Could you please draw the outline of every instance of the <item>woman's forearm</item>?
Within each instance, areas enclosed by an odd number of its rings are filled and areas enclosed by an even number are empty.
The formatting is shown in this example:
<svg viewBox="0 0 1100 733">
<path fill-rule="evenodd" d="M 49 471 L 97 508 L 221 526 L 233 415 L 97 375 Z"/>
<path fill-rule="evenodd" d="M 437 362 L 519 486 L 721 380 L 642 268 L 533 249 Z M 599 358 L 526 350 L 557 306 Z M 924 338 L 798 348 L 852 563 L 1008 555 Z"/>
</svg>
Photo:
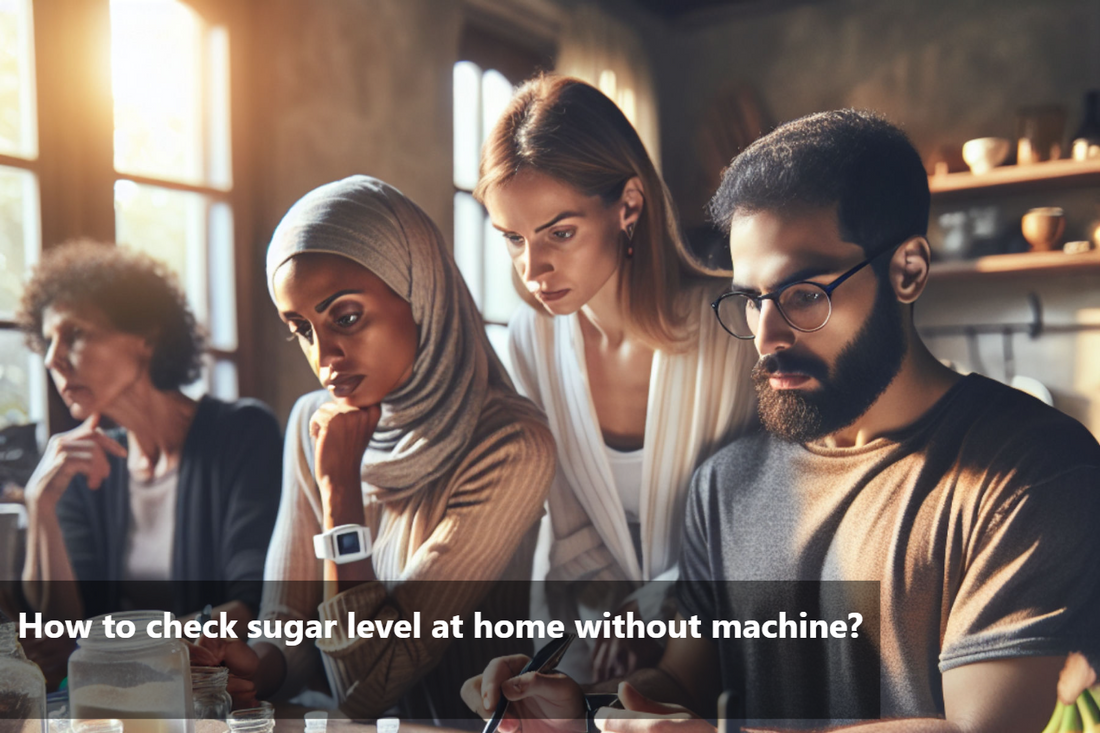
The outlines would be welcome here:
<svg viewBox="0 0 1100 733">
<path fill-rule="evenodd" d="M 362 490 L 358 476 L 353 476 L 345 483 L 349 485 L 334 486 L 330 485 L 321 495 L 330 497 L 329 501 L 324 502 L 324 527 L 326 531 L 347 524 L 361 525 L 364 520 L 362 497 Z M 328 560 L 324 562 L 325 600 L 329 600 L 340 593 L 351 589 L 362 583 L 372 581 L 377 579 L 370 557 L 359 561 L 341 564 Z M 337 499 L 347 496 L 348 500 Z"/>
<path fill-rule="evenodd" d="M 69 618 L 76 619 L 84 617 L 82 601 L 76 586 L 76 579 L 69 559 L 64 537 L 56 512 L 56 503 L 50 505 L 32 498 L 27 504 L 28 514 L 28 527 L 26 557 L 23 570 L 23 592 L 31 607 L 43 613 L 46 618 L 60 619 Z"/>
<path fill-rule="evenodd" d="M 287 669 L 286 660 L 280 648 L 268 642 L 259 642 L 252 645 L 259 659 L 258 666 L 252 681 L 256 689 L 256 696 L 260 699 L 267 699 L 274 695 L 284 685 Z"/>
</svg>

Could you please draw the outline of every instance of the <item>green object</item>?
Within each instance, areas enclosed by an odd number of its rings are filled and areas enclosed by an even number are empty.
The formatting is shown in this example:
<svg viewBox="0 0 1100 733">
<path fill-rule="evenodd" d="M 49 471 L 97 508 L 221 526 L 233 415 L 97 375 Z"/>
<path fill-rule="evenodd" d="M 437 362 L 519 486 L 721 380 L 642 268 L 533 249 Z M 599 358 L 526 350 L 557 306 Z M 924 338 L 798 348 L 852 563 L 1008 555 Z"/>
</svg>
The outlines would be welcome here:
<svg viewBox="0 0 1100 733">
<path fill-rule="evenodd" d="M 1088 688 L 1082 691 L 1077 701 L 1077 706 L 1082 719 L 1083 727 L 1083 731 L 1091 731 L 1100 729 L 1100 706 L 1099 706 Z"/>
<path fill-rule="evenodd" d="M 1061 728 L 1061 733 L 1081 733 L 1083 730 L 1083 722 L 1078 708 L 1075 704 L 1065 706 Z"/>
<path fill-rule="evenodd" d="M 68 685 L 68 680 L 67 676 L 63 678 L 58 687 L 59 691 L 67 689 Z"/>
<path fill-rule="evenodd" d="M 1042 733 L 1057 733 L 1061 726 L 1066 706 L 1058 699 L 1053 713 Z"/>
</svg>

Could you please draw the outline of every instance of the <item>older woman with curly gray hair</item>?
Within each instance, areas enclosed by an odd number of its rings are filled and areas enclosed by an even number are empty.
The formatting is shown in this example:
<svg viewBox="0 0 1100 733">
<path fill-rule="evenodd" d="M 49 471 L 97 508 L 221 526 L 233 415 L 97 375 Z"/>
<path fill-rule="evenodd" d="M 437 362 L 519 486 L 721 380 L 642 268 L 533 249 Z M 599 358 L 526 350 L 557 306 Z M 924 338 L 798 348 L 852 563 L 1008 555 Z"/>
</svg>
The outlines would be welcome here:
<svg viewBox="0 0 1100 733">
<path fill-rule="evenodd" d="M 267 407 L 251 399 L 226 403 L 207 396 L 195 401 L 180 390 L 199 377 L 203 340 L 181 290 L 162 264 L 145 255 L 112 245 L 78 242 L 51 249 L 32 273 L 23 296 L 19 318 L 30 345 L 42 352 L 52 380 L 73 417 L 83 422 L 76 429 L 53 436 L 24 493 L 30 519 L 23 586 L 28 602 L 48 618 L 78 618 L 130 608 L 162 608 L 181 614 L 194 613 L 210 602 L 236 618 L 249 619 L 257 613 L 266 548 L 276 517 L 281 476 L 281 441 L 278 423 Z"/>
</svg>

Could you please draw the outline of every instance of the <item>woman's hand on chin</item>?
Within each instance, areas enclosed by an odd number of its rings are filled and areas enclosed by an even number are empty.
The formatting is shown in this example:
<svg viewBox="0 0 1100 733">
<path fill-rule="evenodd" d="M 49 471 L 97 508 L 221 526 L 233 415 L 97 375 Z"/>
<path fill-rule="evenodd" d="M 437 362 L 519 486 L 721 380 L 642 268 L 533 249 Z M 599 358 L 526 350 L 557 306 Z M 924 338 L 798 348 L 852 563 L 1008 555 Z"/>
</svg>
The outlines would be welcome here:
<svg viewBox="0 0 1100 733">
<path fill-rule="evenodd" d="M 52 437 L 38 466 L 28 482 L 26 500 L 29 505 L 53 509 L 76 473 L 85 475 L 89 488 L 98 489 L 110 473 L 109 455 L 125 458 L 127 450 L 99 428 L 100 415 L 96 412 L 75 429 Z"/>
<path fill-rule="evenodd" d="M 310 433 L 315 443 L 315 473 L 321 491 L 326 521 L 331 521 L 333 526 L 348 523 L 362 523 L 363 507 L 360 475 L 362 458 L 380 419 L 380 405 L 359 408 L 331 401 L 322 406 L 311 416 Z"/>
</svg>

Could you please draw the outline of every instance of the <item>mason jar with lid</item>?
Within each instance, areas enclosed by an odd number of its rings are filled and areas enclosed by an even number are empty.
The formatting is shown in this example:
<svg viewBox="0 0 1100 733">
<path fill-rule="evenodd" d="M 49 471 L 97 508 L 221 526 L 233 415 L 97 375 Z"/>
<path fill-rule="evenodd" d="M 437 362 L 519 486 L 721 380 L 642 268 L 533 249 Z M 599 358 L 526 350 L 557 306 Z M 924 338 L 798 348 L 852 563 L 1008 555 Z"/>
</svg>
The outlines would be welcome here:
<svg viewBox="0 0 1100 733">
<path fill-rule="evenodd" d="M 18 640 L 18 631 L 15 623 L 0 623 L 0 731 L 15 733 L 45 733 L 47 719 L 45 678 L 38 666 L 27 659 Z"/>
<path fill-rule="evenodd" d="M 164 621 L 166 614 L 158 610 L 109 614 L 114 621 L 115 638 L 107 638 L 103 615 L 93 619 L 90 634 L 78 641 L 78 648 L 69 658 L 68 679 L 71 714 L 74 719 L 123 719 L 126 733 L 191 733 L 193 709 L 189 656 L 184 644 L 177 640 L 154 638 L 147 633 L 148 624 L 155 621 Z M 134 633 L 130 638 L 122 638 L 118 632 L 130 630 L 121 626 L 123 621 L 133 623 Z"/>
</svg>

